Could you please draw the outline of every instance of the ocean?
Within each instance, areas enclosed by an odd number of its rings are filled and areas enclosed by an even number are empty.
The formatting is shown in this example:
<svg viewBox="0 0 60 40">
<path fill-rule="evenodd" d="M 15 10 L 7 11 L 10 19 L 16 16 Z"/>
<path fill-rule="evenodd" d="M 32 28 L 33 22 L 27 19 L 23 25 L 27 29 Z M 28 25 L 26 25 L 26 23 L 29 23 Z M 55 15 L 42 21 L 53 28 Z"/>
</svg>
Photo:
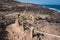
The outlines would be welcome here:
<svg viewBox="0 0 60 40">
<path fill-rule="evenodd" d="M 42 5 L 46 7 L 55 9 L 60 11 L 60 5 Z"/>
</svg>

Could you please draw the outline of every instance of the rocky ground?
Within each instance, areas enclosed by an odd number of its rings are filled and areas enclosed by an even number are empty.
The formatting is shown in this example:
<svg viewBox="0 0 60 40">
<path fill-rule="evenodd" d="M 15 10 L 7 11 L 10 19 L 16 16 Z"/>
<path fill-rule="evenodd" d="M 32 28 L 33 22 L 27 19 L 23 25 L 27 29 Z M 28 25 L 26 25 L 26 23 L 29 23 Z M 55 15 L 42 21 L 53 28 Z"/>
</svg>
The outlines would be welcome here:
<svg viewBox="0 0 60 40">
<path fill-rule="evenodd" d="M 28 3 L 24 3 L 18 2 L 14 0 L 0 0 L 0 40 L 60 40 L 60 38 L 56 37 L 43 34 L 34 32 L 34 34 L 32 34 L 32 39 L 31 36 L 31 32 L 29 31 L 32 31 L 28 28 L 26 28 L 26 26 L 31 27 L 35 27 L 33 28 L 42 32 L 55 35 L 60 36 L 60 13 L 54 10 L 47 8 L 48 7 L 45 8 L 39 5 Z M 22 24 L 22 22 L 23 22 L 23 23 Z"/>
</svg>

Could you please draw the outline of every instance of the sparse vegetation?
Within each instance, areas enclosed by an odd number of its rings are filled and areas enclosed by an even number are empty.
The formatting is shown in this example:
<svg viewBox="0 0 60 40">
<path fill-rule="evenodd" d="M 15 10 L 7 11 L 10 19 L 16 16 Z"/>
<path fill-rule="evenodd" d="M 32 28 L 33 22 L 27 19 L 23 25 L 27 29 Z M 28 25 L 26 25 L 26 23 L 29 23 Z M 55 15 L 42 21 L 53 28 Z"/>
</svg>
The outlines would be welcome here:
<svg viewBox="0 0 60 40">
<path fill-rule="evenodd" d="M 18 14 L 21 16 L 19 16 L 20 22 L 21 22 L 29 24 L 33 24 L 33 22 L 31 18 L 29 17 L 31 16 L 23 13 Z"/>
<path fill-rule="evenodd" d="M 5 40 L 7 37 L 8 40 L 30 40 L 30 33 L 29 28 L 26 27 L 34 27 L 34 29 L 36 29 L 42 32 L 50 33 L 53 34 L 60 35 L 60 30 L 59 32 L 60 28 L 60 12 L 59 12 L 52 10 L 51 10 L 47 8 L 43 8 L 43 7 L 39 5 L 33 4 L 29 3 L 31 4 L 27 3 L 23 3 L 13 0 L 0 0 L 0 40 Z M 39 35 L 37 35 L 32 38 L 35 40 L 39 39 L 38 38 L 38 36 L 41 38 L 38 40 L 60 40 L 60 39 L 59 39 L 55 37 L 51 38 L 53 37 L 49 38 L 51 37 L 47 35 L 47 37 L 44 33 L 44 37 L 42 34 L 43 37 L 42 38 L 40 33 L 40 37 Z M 33 35 L 38 34 L 37 31 L 35 34 L 35 31 Z M 20 25 L 19 22 L 22 24 L 23 24 L 24 25 Z M 21 29 L 24 29 L 25 27 L 26 31 Z M 27 12 L 23 13 L 22 12 L 26 11 Z M 16 21 L 15 22 L 16 19 L 20 19 Z M 45 36 L 46 38 L 47 39 L 44 38 Z M 20 15 L 19 13 L 20 11 Z M 6 15 L 7 15 L 7 16 L 6 17 Z M 19 16 L 19 17 L 18 18 L 18 16 Z M 24 23 L 22 23 L 22 22 L 23 22 Z M 28 30 L 27 31 L 27 29 L 28 29 Z M 53 30 L 54 30 L 54 31 L 53 32 Z M 29 32 L 28 33 L 28 31 L 29 31 Z M 24 36 L 25 36 L 25 37 L 24 38 Z M 23 39 L 21 39 L 21 38 L 22 38 Z"/>
</svg>

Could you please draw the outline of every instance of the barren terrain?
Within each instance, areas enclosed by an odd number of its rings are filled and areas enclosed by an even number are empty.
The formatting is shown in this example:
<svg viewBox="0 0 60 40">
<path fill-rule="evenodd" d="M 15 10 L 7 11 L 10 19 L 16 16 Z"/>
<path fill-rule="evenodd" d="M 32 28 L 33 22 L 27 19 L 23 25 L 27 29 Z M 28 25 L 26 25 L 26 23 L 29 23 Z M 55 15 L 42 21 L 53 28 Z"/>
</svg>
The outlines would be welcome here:
<svg viewBox="0 0 60 40">
<path fill-rule="evenodd" d="M 26 3 L 18 2 L 14 0 L 0 0 L 0 40 L 60 40 L 60 13 L 58 11 L 50 9 L 46 7 L 41 6 L 36 4 Z M 38 31 L 40 32 L 37 32 Z"/>
</svg>

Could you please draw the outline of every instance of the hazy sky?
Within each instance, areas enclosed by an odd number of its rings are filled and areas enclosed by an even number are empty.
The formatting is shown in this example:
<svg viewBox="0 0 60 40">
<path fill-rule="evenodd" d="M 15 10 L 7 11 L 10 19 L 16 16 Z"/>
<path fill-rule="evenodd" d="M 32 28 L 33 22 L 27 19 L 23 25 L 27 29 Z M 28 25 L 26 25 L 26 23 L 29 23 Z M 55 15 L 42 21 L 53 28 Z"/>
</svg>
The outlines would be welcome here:
<svg viewBox="0 0 60 40">
<path fill-rule="evenodd" d="M 18 0 L 17 1 L 25 2 L 32 3 L 39 4 L 43 4 L 50 5 L 48 4 L 60 5 L 60 0 Z"/>
</svg>

